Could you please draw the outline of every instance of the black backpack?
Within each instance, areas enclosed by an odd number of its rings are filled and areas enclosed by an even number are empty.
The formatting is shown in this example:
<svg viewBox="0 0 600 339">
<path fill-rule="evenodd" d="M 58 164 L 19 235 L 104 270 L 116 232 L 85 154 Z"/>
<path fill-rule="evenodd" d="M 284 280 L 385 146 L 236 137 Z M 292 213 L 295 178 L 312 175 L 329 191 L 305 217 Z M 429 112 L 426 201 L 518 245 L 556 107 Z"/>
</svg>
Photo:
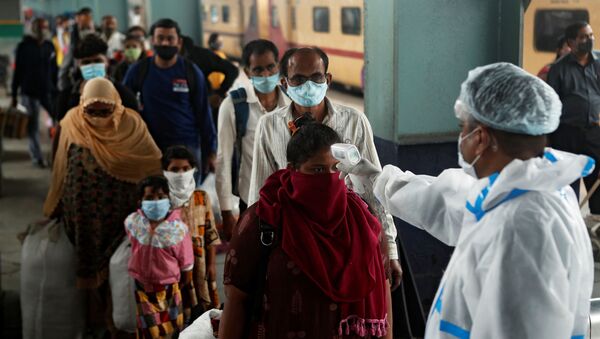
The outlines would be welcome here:
<svg viewBox="0 0 600 339">
<path fill-rule="evenodd" d="M 241 163 L 242 151 L 242 138 L 246 135 L 247 125 L 249 117 L 249 105 L 247 101 L 247 94 L 245 88 L 240 88 L 230 92 L 229 94 L 232 98 L 232 102 L 234 106 L 235 116 L 236 140 L 235 140 L 232 158 L 231 176 L 232 184 L 232 193 L 239 196 L 239 172 Z"/>
</svg>

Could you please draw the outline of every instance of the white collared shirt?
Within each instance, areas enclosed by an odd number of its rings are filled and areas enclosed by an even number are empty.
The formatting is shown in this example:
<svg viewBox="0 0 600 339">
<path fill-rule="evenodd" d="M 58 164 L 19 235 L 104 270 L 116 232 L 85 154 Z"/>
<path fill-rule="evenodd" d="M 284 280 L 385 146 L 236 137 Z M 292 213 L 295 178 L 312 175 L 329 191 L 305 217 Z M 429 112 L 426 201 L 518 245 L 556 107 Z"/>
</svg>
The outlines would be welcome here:
<svg viewBox="0 0 600 339">
<path fill-rule="evenodd" d="M 291 104 L 264 115 L 258 122 L 255 133 L 254 150 L 248 202 L 248 207 L 259 199 L 259 192 L 267 178 L 276 171 L 287 167 L 286 151 L 288 142 L 291 138 L 291 134 L 288 128 L 288 122 L 293 120 Z M 375 146 L 371 127 L 366 115 L 353 108 L 333 103 L 325 97 L 328 112 L 322 123 L 330 127 L 338 133 L 344 143 L 354 144 L 359 150 L 362 157 L 368 160 L 380 169 L 381 167 Z M 397 231 L 390 214 L 386 212 L 386 220 L 382 220 L 382 225 L 388 242 L 390 259 L 398 259 L 397 247 L 395 241 Z"/>
<path fill-rule="evenodd" d="M 231 176 L 232 158 L 236 138 L 235 117 L 235 111 L 231 96 L 228 96 L 222 103 L 219 110 L 218 121 L 218 143 L 216 177 L 216 188 L 221 210 L 226 211 L 232 210 L 234 197 L 232 190 Z M 249 109 L 249 116 L 245 135 L 242 139 L 242 156 L 239 173 L 239 191 L 241 198 L 244 202 L 248 202 L 248 198 L 253 157 L 254 139 L 254 135 L 259 119 L 268 112 L 261 104 L 252 86 L 245 87 Z M 278 87 L 278 102 L 276 107 L 273 111 L 288 106 L 291 101 Z"/>
<path fill-rule="evenodd" d="M 110 59 L 114 58 L 114 56 L 115 52 L 122 51 L 124 50 L 124 46 L 123 41 L 125 39 L 125 35 L 117 31 L 116 31 L 112 33 L 112 35 L 106 40 L 108 47 L 107 54 L 109 58 Z"/>
</svg>

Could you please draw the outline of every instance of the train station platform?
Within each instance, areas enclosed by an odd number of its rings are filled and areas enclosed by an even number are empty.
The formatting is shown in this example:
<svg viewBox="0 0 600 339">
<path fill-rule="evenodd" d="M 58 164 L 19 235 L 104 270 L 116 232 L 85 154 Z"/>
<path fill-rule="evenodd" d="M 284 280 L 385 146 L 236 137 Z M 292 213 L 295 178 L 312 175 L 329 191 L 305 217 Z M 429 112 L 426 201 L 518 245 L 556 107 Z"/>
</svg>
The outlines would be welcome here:
<svg viewBox="0 0 600 339">
<path fill-rule="evenodd" d="M 0 326 L 0 338 L 20 339 L 21 324 L 19 300 L 20 289 L 21 259 L 21 243 L 18 236 L 26 230 L 29 224 L 44 221 L 42 209 L 45 198 L 48 191 L 51 173 L 51 168 L 42 169 L 33 165 L 28 154 L 28 138 L 22 139 L 3 139 L 2 143 L 4 149 L 1 163 L 2 169 L 2 191 L 0 197 Z M 363 98 L 336 91 L 332 91 L 330 96 L 333 101 L 351 106 L 357 109 L 363 109 Z M 41 114 L 40 123 L 41 143 L 44 154 L 50 154 L 51 144 L 46 123 L 47 115 Z M 217 255 L 217 284 L 222 301 L 226 300 L 222 284 L 225 253 Z M 8 107 L 11 99 L 0 89 L 0 107 Z M 237 85 L 244 85 L 248 80 L 241 71 L 242 76 L 237 80 Z"/>
</svg>

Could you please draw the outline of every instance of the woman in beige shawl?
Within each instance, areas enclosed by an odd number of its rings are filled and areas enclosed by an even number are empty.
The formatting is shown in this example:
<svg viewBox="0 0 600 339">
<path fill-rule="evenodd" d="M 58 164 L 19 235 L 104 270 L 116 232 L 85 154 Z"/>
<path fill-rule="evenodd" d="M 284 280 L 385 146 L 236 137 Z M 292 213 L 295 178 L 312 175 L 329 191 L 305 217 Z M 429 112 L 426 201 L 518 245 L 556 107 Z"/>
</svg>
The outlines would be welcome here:
<svg viewBox="0 0 600 339">
<path fill-rule="evenodd" d="M 161 173 L 161 153 L 151 137 L 138 113 L 123 106 L 118 93 L 110 81 L 103 78 L 96 78 L 87 82 L 83 89 L 79 105 L 71 109 L 61 122 L 61 129 L 53 169 L 51 185 L 44 207 L 45 215 L 62 219 L 66 232 L 75 248 L 77 259 L 76 267 L 77 287 L 90 289 L 90 319 L 103 321 L 100 313 L 106 312 L 108 264 L 109 258 L 124 237 L 123 220 L 137 207 L 136 188 L 137 182 L 150 175 Z"/>
</svg>

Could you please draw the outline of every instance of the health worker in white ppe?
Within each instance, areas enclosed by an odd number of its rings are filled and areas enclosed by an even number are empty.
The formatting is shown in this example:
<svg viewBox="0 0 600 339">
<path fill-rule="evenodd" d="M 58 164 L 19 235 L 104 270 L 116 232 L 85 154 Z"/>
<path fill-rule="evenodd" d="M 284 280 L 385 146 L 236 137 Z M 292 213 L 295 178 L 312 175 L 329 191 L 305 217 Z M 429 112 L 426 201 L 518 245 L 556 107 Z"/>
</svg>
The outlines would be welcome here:
<svg viewBox="0 0 600 339">
<path fill-rule="evenodd" d="M 441 282 L 430 311 L 425 334 L 426 339 L 445 338 L 504 338 L 583 339 L 587 331 L 593 280 L 593 257 L 589 238 L 575 195 L 569 184 L 593 171 L 594 162 L 591 158 L 546 148 L 546 135 L 557 129 L 562 106 L 558 96 L 547 84 L 512 64 L 497 63 L 471 70 L 463 85 L 454 109 L 462 127 L 458 145 L 459 162 L 462 169 L 447 169 L 437 177 L 418 175 L 387 165 L 380 174 L 364 160 L 352 168 L 337 165 L 343 173 L 351 173 L 364 185 L 371 184 L 375 196 L 389 212 L 411 224 L 421 228 L 455 249 Z"/>
</svg>

